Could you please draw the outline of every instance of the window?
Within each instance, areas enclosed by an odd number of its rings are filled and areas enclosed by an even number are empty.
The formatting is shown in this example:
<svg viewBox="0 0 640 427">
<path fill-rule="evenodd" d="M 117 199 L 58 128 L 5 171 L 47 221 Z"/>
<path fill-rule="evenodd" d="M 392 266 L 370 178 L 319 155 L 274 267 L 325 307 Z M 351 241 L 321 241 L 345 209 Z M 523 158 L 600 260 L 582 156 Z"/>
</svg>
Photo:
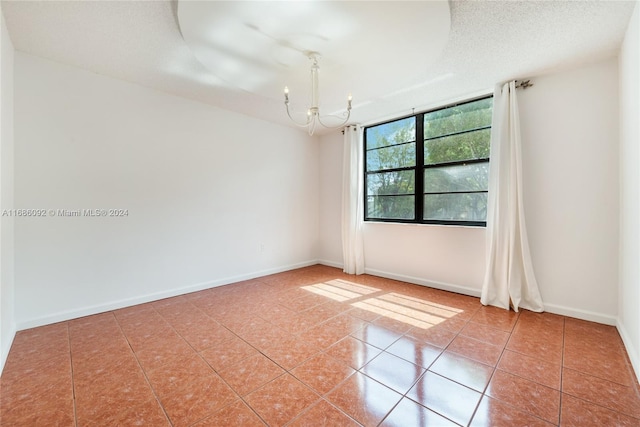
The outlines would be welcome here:
<svg viewBox="0 0 640 427">
<path fill-rule="evenodd" d="M 365 128 L 364 136 L 365 192 L 365 220 L 375 221 L 485 226 L 486 222 L 491 122 L 493 102 L 492 97 L 485 97 Z"/>
</svg>

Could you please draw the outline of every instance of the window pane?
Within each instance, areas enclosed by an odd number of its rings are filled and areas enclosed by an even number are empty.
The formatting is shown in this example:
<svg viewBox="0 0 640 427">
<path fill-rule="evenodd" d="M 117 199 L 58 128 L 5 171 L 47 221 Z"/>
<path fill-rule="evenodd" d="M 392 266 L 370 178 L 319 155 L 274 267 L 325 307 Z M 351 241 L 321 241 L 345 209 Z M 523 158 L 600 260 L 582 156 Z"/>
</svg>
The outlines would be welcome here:
<svg viewBox="0 0 640 427">
<path fill-rule="evenodd" d="M 491 125 L 493 98 L 487 98 L 429 113 L 424 115 L 424 138 L 426 139 L 477 128 Z"/>
<path fill-rule="evenodd" d="M 410 117 L 408 118 L 372 127 L 366 128 L 366 147 L 367 151 L 372 149 L 414 141 L 416 140 L 415 133 L 415 117 Z"/>
<path fill-rule="evenodd" d="M 413 220 L 415 217 L 414 211 L 415 213 L 414 203 L 415 197 L 412 195 L 408 196 L 367 196 L 367 216 L 370 218 L 395 219 L 408 219 Z"/>
<path fill-rule="evenodd" d="M 416 163 L 415 142 L 411 143 L 386 147 L 373 150 L 366 152 L 366 166 L 368 171 L 373 171 L 396 168 L 409 167 L 413 167 Z"/>
<path fill-rule="evenodd" d="M 486 162 L 462 165 L 439 167 L 425 168 L 424 173 L 424 193 L 451 192 L 484 191 L 488 189 L 489 162 Z"/>
<path fill-rule="evenodd" d="M 445 137 L 429 140 L 424 142 L 424 161 L 425 165 L 485 158 L 489 158 L 490 152 L 490 129 L 486 129 L 477 131 Z"/>
<path fill-rule="evenodd" d="M 364 139 L 364 173 L 366 197 L 365 220 L 387 220 L 393 222 L 404 222 L 482 225 L 486 220 L 491 130 L 493 102 L 491 96 L 432 111 L 365 128 Z"/>
<path fill-rule="evenodd" d="M 477 221 L 486 221 L 487 203 L 487 193 L 453 193 L 449 194 L 424 194 L 424 210 L 423 216 L 424 220 Z"/>
<path fill-rule="evenodd" d="M 367 195 L 386 195 L 409 194 L 415 194 L 415 174 L 414 170 L 407 170 L 405 171 L 398 171 L 369 174 L 367 176 Z"/>
</svg>

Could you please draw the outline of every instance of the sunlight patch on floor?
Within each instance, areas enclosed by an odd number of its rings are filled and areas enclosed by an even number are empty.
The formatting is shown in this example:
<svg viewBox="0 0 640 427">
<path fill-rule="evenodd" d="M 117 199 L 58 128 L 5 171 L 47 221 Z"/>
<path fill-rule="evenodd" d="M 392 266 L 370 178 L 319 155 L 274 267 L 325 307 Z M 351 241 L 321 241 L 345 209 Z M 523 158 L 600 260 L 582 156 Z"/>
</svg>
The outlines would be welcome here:
<svg viewBox="0 0 640 427">
<path fill-rule="evenodd" d="M 372 298 L 364 301 L 355 302 L 352 305 L 359 308 L 379 314 L 392 319 L 425 329 L 429 328 L 445 320 L 444 318 L 415 310 L 406 308 L 395 304 L 383 301 L 377 298 Z"/>
<path fill-rule="evenodd" d="M 393 292 L 373 297 L 351 303 L 352 306 L 372 312 L 419 328 L 426 329 L 443 322 L 463 312 L 463 310 L 426 300 Z M 381 291 L 381 289 L 371 287 L 339 279 L 329 281 L 301 287 L 303 289 L 315 294 L 323 296 L 339 302 L 348 302 Z"/>
<path fill-rule="evenodd" d="M 325 282 L 301 287 L 301 288 L 313 293 L 327 297 L 337 301 L 342 302 L 369 294 L 374 293 L 379 291 L 379 289 L 353 283 L 337 279 Z"/>
<path fill-rule="evenodd" d="M 380 299 L 425 312 L 447 318 L 452 317 L 463 312 L 463 310 L 451 307 L 426 300 L 395 293 L 391 293 L 377 297 Z"/>
</svg>

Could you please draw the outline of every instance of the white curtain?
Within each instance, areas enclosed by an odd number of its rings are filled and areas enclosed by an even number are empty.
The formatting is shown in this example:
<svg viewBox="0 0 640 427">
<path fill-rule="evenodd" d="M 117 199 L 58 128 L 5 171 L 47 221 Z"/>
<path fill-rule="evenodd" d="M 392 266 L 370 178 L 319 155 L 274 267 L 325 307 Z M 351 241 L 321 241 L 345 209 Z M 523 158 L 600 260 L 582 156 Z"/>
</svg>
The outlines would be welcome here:
<svg viewBox="0 0 640 427">
<path fill-rule="evenodd" d="M 543 312 L 544 308 L 533 269 L 529 249 L 523 205 L 520 125 L 516 93 L 516 85 L 513 81 L 496 87 L 494 94 L 494 108 L 491 139 L 489 186 L 487 220 L 487 263 L 481 298 L 482 304 L 495 306 L 507 309 L 511 306 L 517 312 L 520 307 L 537 312 Z"/>
<path fill-rule="evenodd" d="M 342 200 L 342 241 L 344 266 L 343 271 L 349 274 L 364 274 L 364 253 L 362 229 L 364 204 L 363 195 L 363 183 L 362 138 L 363 132 L 361 127 L 357 125 L 345 127 L 344 134 L 343 177 Z"/>
</svg>

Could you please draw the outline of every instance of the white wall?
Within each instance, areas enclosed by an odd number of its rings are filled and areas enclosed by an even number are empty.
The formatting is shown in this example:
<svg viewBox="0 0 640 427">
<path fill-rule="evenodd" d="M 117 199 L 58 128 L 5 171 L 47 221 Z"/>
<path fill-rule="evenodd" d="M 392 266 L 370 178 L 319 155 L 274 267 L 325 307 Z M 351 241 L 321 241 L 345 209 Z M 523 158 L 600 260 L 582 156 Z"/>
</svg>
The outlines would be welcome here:
<svg viewBox="0 0 640 427">
<path fill-rule="evenodd" d="M 626 346 L 637 375 L 640 380 L 640 205 L 640 86 L 638 78 L 640 74 L 639 57 L 640 47 L 639 43 L 640 39 L 639 29 L 640 25 L 640 4 L 636 4 L 635 10 L 630 22 L 622 48 L 619 60 L 620 78 L 620 196 L 621 200 L 620 219 L 620 284 L 618 310 L 619 319 L 618 328 Z"/>
<path fill-rule="evenodd" d="M 446 290 L 479 296 L 484 273 L 485 233 L 483 228 L 422 225 L 392 225 L 384 223 L 368 223 L 364 225 L 365 257 L 367 269 L 370 273 L 433 286 Z"/>
<path fill-rule="evenodd" d="M 301 132 L 18 52 L 15 59 L 15 203 L 18 208 L 71 209 L 128 209 L 129 216 L 118 218 L 69 217 L 17 218 L 15 232 L 16 321 L 20 329 L 313 263 L 318 259 L 318 206 L 319 174 L 317 141 Z"/>
<path fill-rule="evenodd" d="M 341 218 L 343 158 L 343 134 L 339 131 L 324 135 L 320 138 L 320 149 L 319 164 L 321 176 L 319 215 L 321 234 L 319 252 L 319 258 L 323 264 L 334 266 L 342 268 L 343 264 L 341 232 Z"/>
<path fill-rule="evenodd" d="M 535 87 L 519 92 L 523 138 L 523 156 L 525 203 L 533 262 L 546 308 L 551 311 L 611 324 L 615 323 L 617 311 L 618 199 L 618 130 L 617 63 L 613 59 L 552 75 L 533 78 Z M 485 268 L 485 232 L 483 228 L 365 223 L 365 263 L 367 272 L 479 296 Z M 340 218 L 333 213 L 340 211 L 340 185 L 335 176 L 341 174 L 342 142 L 339 134 L 321 138 L 321 181 L 322 185 L 321 260 L 339 266 L 342 262 L 340 242 Z"/>
<path fill-rule="evenodd" d="M 619 158 L 618 91 L 617 60 L 612 59 L 569 71 L 535 78 L 535 86 L 522 92 L 520 98 L 523 139 L 523 159 L 525 190 L 525 205 L 530 245 L 537 279 L 546 308 L 550 311 L 607 323 L 614 324 L 617 315 L 619 186 L 618 177 Z"/>
<path fill-rule="evenodd" d="M 0 145 L 0 211 L 13 208 L 13 151 L 14 147 L 13 104 L 13 83 L 14 49 L 5 24 L 0 5 Z M 13 245 L 14 233 L 14 222 L 12 217 L 0 217 L 0 373 L 2 371 L 14 337 L 16 328 L 14 317 L 14 249 Z"/>
<path fill-rule="evenodd" d="M 462 293 L 479 296 L 484 270 L 484 229 L 471 227 L 457 227 L 365 222 L 364 227 L 365 261 L 367 273 L 436 287 Z M 320 233 L 321 237 L 320 258 L 323 264 L 341 267 L 343 263 L 341 241 L 341 197 L 342 175 L 343 135 L 338 132 L 322 137 L 320 145 L 321 172 Z M 465 263 L 464 269 L 459 267 Z"/>
</svg>

